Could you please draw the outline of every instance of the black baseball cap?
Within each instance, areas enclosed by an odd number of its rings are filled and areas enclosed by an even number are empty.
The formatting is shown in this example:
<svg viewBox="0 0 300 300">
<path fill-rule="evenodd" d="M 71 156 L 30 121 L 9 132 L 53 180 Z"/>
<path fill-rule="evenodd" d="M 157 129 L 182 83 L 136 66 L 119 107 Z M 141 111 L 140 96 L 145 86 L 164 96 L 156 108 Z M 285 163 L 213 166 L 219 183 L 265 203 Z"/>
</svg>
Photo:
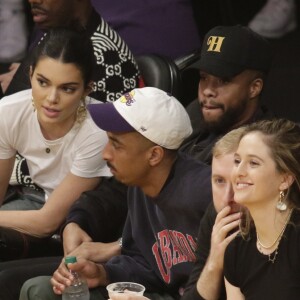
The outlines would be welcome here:
<svg viewBox="0 0 300 300">
<path fill-rule="evenodd" d="M 268 72 L 271 66 L 272 56 L 271 46 L 268 40 L 253 31 L 247 27 L 239 25 L 235 25 L 233 26 L 218 26 L 211 29 L 205 36 L 201 51 L 201 56 L 199 65 L 201 70 L 218 77 L 225 78 L 231 78 L 237 75 L 247 69 L 257 70 L 259 71 Z"/>
</svg>

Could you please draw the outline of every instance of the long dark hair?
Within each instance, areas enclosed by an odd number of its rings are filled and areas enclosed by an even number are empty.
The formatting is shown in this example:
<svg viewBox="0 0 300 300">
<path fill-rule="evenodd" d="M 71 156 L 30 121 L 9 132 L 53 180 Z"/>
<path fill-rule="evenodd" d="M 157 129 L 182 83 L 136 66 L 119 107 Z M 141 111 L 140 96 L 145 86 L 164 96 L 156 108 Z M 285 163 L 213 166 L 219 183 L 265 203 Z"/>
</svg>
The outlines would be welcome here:
<svg viewBox="0 0 300 300">
<path fill-rule="evenodd" d="M 58 60 L 64 63 L 73 63 L 80 69 L 86 87 L 93 77 L 94 68 L 96 64 L 95 57 L 93 51 L 93 47 L 91 39 L 86 35 L 84 31 L 61 28 L 56 28 L 48 31 L 40 43 L 35 49 L 31 62 L 32 73 L 33 72 L 39 60 L 44 57 L 47 57 Z"/>
</svg>

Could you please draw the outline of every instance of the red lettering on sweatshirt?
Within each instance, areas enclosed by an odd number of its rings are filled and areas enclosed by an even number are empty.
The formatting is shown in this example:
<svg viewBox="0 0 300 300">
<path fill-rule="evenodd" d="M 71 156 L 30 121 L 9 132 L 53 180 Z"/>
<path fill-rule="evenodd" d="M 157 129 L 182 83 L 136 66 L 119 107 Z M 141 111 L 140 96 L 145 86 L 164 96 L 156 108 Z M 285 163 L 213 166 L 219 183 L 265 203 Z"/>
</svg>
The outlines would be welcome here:
<svg viewBox="0 0 300 300">
<path fill-rule="evenodd" d="M 193 238 L 189 235 L 185 235 L 181 232 L 168 230 L 167 229 L 162 231 L 157 234 L 157 242 L 153 245 L 152 250 L 155 257 L 158 268 L 163 279 L 166 283 L 170 283 L 171 275 L 170 275 L 172 267 L 178 264 L 188 262 L 193 262 L 195 259 L 195 255 L 196 243 Z"/>
</svg>

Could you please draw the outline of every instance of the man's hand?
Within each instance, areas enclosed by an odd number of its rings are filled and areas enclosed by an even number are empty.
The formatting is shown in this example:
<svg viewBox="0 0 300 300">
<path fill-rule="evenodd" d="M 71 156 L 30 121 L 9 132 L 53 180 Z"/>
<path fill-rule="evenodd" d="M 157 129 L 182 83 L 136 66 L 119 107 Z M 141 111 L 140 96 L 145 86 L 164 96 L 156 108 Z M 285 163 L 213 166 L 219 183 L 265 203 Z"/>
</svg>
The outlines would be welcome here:
<svg viewBox="0 0 300 300">
<path fill-rule="evenodd" d="M 215 223 L 213 227 L 211 238 L 211 247 L 209 256 L 202 272 L 197 282 L 197 289 L 199 294 L 204 298 L 210 300 L 214 300 L 219 298 L 219 296 L 223 279 L 223 270 L 224 256 L 226 248 L 230 242 L 235 238 L 239 231 L 237 228 L 239 224 L 241 213 L 236 213 L 230 214 L 231 210 L 231 206 L 227 206 L 218 213 L 216 218 Z"/>
<path fill-rule="evenodd" d="M 211 245 L 210 254 L 208 260 L 216 267 L 223 270 L 224 256 L 225 250 L 228 245 L 235 237 L 239 233 L 238 227 L 240 219 L 241 214 L 239 212 L 231 214 L 230 215 L 231 207 L 227 206 L 221 210 L 218 214 L 216 218 L 212 233 L 211 240 Z"/>
<path fill-rule="evenodd" d="M 121 253 L 121 249 L 118 242 L 116 241 L 114 242 L 109 243 L 93 242 L 84 242 L 73 251 L 68 254 L 68 255 L 72 256 L 76 256 L 78 258 L 85 258 L 85 259 L 100 263 L 104 263 L 106 262 L 114 256 L 122 254 Z"/>
<path fill-rule="evenodd" d="M 94 288 L 100 286 L 105 286 L 109 283 L 106 277 L 106 272 L 103 266 L 87 260 L 83 259 L 79 259 L 76 263 L 68 264 L 68 269 L 65 265 L 64 260 L 60 265 L 57 270 L 53 274 L 51 281 L 51 285 L 52 283 L 54 293 L 60 295 L 62 294 L 66 287 L 70 286 L 74 278 L 73 277 L 69 270 L 75 271 L 81 275 L 82 277 L 86 279 L 89 288 Z"/>
<path fill-rule="evenodd" d="M 89 235 L 83 230 L 75 223 L 69 223 L 65 228 L 63 232 L 63 240 L 64 252 L 65 256 L 75 256 L 78 258 L 82 258 L 96 262 L 103 263 L 107 261 L 114 256 L 121 254 L 121 249 L 117 241 L 109 243 L 93 242 Z"/>
<path fill-rule="evenodd" d="M 68 223 L 64 229 L 63 234 L 63 241 L 64 253 L 65 255 L 69 255 L 84 242 L 91 242 L 92 240 L 90 236 L 75 223 Z"/>
<path fill-rule="evenodd" d="M 21 63 L 12 63 L 9 68 L 9 72 L 5 73 L 0 75 L 0 82 L 3 93 L 5 93 L 17 70 L 20 64 Z"/>
</svg>

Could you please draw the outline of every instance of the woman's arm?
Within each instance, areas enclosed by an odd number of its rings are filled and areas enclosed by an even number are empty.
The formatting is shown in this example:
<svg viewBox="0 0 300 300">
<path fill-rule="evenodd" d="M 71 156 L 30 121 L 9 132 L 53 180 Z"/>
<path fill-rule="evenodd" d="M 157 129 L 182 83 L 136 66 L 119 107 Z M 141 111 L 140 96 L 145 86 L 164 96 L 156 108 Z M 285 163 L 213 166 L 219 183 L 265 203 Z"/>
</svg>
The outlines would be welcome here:
<svg viewBox="0 0 300 300">
<path fill-rule="evenodd" d="M 225 282 L 226 292 L 227 296 L 227 300 L 245 300 L 245 298 L 242 293 L 241 294 L 240 288 L 236 287 L 232 285 L 224 278 Z"/>
<path fill-rule="evenodd" d="M 12 172 L 14 164 L 15 158 L 15 156 L 12 157 L 8 159 L 0 159 L 0 205 L 2 205 L 7 189 Z"/>
<path fill-rule="evenodd" d="M 83 178 L 69 173 L 52 193 L 43 207 L 39 210 L 17 211 L 0 211 L 0 226 L 8 227 L 28 234 L 33 236 L 44 237 L 51 235 L 61 225 L 74 201 L 78 199 L 82 192 L 94 189 L 100 182 L 101 178 L 97 177 L 93 178 Z"/>
</svg>

